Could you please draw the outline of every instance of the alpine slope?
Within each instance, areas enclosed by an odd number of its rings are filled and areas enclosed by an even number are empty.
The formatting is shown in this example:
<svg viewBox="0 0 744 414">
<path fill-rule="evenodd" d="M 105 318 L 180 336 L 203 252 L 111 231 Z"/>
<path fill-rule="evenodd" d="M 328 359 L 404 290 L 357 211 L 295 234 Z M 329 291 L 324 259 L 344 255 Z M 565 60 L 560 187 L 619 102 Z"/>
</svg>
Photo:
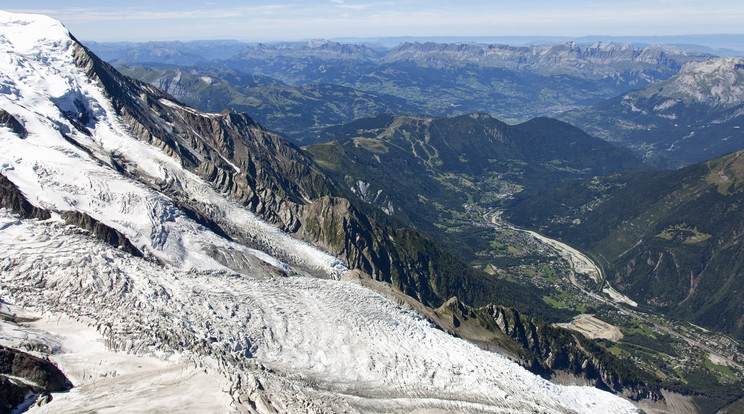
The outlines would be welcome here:
<svg viewBox="0 0 744 414">
<path fill-rule="evenodd" d="M 43 406 L 32 406 L 29 412 L 173 412 L 194 410 L 267 413 L 344 412 L 625 413 L 638 411 L 630 402 L 596 388 L 556 385 L 534 375 L 508 359 L 438 330 L 428 321 L 390 299 L 342 278 L 347 269 L 340 260 L 292 237 L 258 217 L 186 167 L 165 136 L 143 138 L 131 119 L 153 119 L 153 113 L 123 113 L 103 86 L 102 74 L 90 70 L 95 57 L 58 22 L 45 16 L 0 13 L 0 136 L 0 173 L 9 179 L 31 204 L 52 213 L 47 220 L 21 218 L 5 209 L 0 210 L 0 300 L 35 316 L 33 323 L 0 323 L 0 343 L 11 346 L 37 342 L 71 379 L 76 388 Z M 137 257 L 99 240 L 60 218 L 67 210 L 83 213 L 123 234 L 145 257 Z M 209 120 L 231 115 L 200 113 L 149 87 L 118 76 L 119 90 L 140 92 L 119 98 L 134 102 L 157 98 L 161 105 L 192 117 Z M 242 237 L 225 237 L 186 210 L 184 200 L 209 209 L 212 218 L 229 224 Z"/>
</svg>

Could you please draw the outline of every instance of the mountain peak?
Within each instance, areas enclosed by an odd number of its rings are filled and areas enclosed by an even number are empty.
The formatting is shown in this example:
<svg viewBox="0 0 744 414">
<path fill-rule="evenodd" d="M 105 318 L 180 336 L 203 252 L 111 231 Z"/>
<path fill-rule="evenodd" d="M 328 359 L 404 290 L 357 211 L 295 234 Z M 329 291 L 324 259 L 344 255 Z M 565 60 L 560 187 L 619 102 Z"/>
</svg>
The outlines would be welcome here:
<svg viewBox="0 0 744 414">
<path fill-rule="evenodd" d="M 62 23 L 47 16 L 30 14 L 18 14 L 0 11 L 0 27 L 3 33 L 0 36 L 4 41 L 10 42 L 17 51 L 22 52 L 29 52 L 41 45 L 54 45 L 59 46 L 59 42 L 72 42 L 73 40 L 69 32 Z"/>
<path fill-rule="evenodd" d="M 680 71 L 680 74 L 693 73 L 716 73 L 736 71 L 744 73 L 744 58 L 726 57 L 722 58 L 711 58 L 701 61 L 695 61 L 685 64 Z"/>
<path fill-rule="evenodd" d="M 689 62 L 683 66 L 678 74 L 662 84 L 662 88 L 653 88 L 662 96 L 711 105 L 724 105 L 740 103 L 744 101 L 744 58 L 711 58 L 701 61 Z"/>
</svg>

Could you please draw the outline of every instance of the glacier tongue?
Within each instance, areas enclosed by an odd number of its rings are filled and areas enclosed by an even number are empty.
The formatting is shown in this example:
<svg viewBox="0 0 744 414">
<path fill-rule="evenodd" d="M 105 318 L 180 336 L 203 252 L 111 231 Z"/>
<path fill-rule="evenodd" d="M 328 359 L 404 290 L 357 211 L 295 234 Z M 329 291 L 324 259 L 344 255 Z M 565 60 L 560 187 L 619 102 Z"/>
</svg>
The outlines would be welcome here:
<svg viewBox="0 0 744 414">
<path fill-rule="evenodd" d="M 483 412 L 635 412 L 631 403 L 593 388 L 557 386 L 538 378 L 505 358 L 448 335 L 384 297 L 352 283 L 331 280 L 346 270 L 338 260 L 286 235 L 230 201 L 163 152 L 140 141 L 127 130 L 101 89 L 73 64 L 77 44 L 62 25 L 48 18 L 0 12 L 0 107 L 22 123 L 28 133 L 24 139 L 0 125 L 0 169 L 34 204 L 54 211 L 79 210 L 125 234 L 136 247 L 167 264 L 132 257 L 61 223 L 56 217 L 46 221 L 22 220 L 0 210 L 0 297 L 43 312 L 91 320 L 111 348 L 135 356 L 158 357 L 173 364 L 189 361 L 209 367 L 229 381 L 233 408 L 261 412 L 355 411 L 370 412 L 412 411 L 419 409 Z M 281 256 L 282 260 L 222 238 L 190 219 L 168 198 L 132 176 L 179 185 L 192 199 L 209 204 L 229 221 Z M 98 379 L 83 377 L 87 397 L 103 398 L 109 390 L 95 388 Z M 136 174 L 121 174 L 111 162 L 114 157 L 123 158 Z M 328 279 L 284 276 L 310 269 L 326 275 Z M 65 410 L 53 401 L 47 410 Z"/>
<path fill-rule="evenodd" d="M 56 221 L 19 220 L 3 210 L 0 215 L 0 271 L 2 275 L 1 297 L 41 310 L 90 318 L 114 349 L 138 355 L 160 356 L 177 355 L 197 360 L 215 359 L 220 373 L 232 380 L 232 387 L 240 401 L 264 402 L 281 411 L 298 412 L 328 408 L 350 411 L 409 411 L 420 407 L 479 412 L 635 412 L 633 404 L 594 388 L 555 385 L 539 378 L 509 360 L 441 332 L 414 313 L 398 307 L 394 302 L 353 283 L 304 277 L 279 277 L 269 268 L 257 267 L 251 275 L 212 271 L 189 272 L 132 257 Z"/>
</svg>

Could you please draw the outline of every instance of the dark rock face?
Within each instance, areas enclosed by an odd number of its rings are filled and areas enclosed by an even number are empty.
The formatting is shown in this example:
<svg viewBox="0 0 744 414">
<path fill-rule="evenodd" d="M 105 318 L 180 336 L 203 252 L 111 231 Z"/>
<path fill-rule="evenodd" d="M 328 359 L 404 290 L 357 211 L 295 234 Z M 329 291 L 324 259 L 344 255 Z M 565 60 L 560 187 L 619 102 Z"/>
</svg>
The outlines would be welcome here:
<svg viewBox="0 0 744 414">
<path fill-rule="evenodd" d="M 43 209 L 34 206 L 29 203 L 25 197 L 11 181 L 7 179 L 4 175 L 0 175 L 0 207 L 3 207 L 19 215 L 23 218 L 34 218 L 46 220 L 50 218 L 51 216 L 49 212 Z"/>
<path fill-rule="evenodd" d="M 8 128 L 14 132 L 19 138 L 23 139 L 27 137 L 27 132 L 23 124 L 14 117 L 4 110 L 0 108 L 0 124 Z"/>
<path fill-rule="evenodd" d="M 26 379 L 36 384 L 41 388 L 49 392 L 56 392 L 69 390 L 72 384 L 66 377 L 54 364 L 47 360 L 10 348 L 0 345 L 0 373 Z"/>
<path fill-rule="evenodd" d="M 89 231 L 95 237 L 115 247 L 117 247 L 137 257 L 143 257 L 142 253 L 135 247 L 131 243 L 126 237 L 118 231 L 94 219 L 85 213 L 74 211 L 68 211 L 62 214 L 62 218 L 68 223 Z"/>
<path fill-rule="evenodd" d="M 662 398 L 659 389 L 647 375 L 627 361 L 619 359 L 579 333 L 550 325 L 536 319 L 520 313 L 514 309 L 490 304 L 479 308 L 474 308 L 464 304 L 456 298 L 452 298 L 441 308 L 437 310 L 437 314 L 450 314 L 455 328 L 468 324 L 479 328 L 483 328 L 499 336 L 503 334 L 518 347 L 510 347 L 508 343 L 505 350 L 510 353 L 526 368 L 534 373 L 549 379 L 562 372 L 581 379 L 598 388 L 618 393 L 635 400 L 646 399 L 656 400 Z M 461 332 L 456 329 L 454 333 Z"/>
<path fill-rule="evenodd" d="M 26 402 L 30 395 L 34 394 L 32 387 L 0 375 L 0 414 L 10 414 L 18 406 Z"/>
<path fill-rule="evenodd" d="M 52 362 L 17 350 L 0 345 L 0 414 L 10 413 L 18 406 L 26 402 L 35 395 L 47 402 L 51 400 L 50 392 L 60 392 L 69 390 L 73 385 L 67 378 Z M 16 377 L 10 379 L 8 376 Z"/>
<path fill-rule="evenodd" d="M 142 253 L 135 247 L 131 243 L 125 236 L 116 230 L 94 219 L 87 214 L 75 211 L 69 211 L 62 214 L 66 222 L 91 232 L 93 236 L 115 247 L 118 247 L 131 254 L 138 257 L 142 257 Z M 0 206 L 8 209 L 24 218 L 49 219 L 51 216 L 50 212 L 44 209 L 33 206 L 17 188 L 13 183 L 4 176 L 0 174 Z"/>
</svg>

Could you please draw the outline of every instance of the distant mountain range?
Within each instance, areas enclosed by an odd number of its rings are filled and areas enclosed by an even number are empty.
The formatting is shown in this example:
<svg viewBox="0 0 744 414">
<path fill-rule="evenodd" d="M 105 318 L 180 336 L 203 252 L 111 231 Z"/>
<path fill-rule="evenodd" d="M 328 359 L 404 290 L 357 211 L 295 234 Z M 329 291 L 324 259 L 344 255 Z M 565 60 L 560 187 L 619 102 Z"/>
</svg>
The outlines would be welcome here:
<svg viewBox="0 0 744 414">
<path fill-rule="evenodd" d="M 250 45 L 226 59 L 202 61 L 196 66 L 177 68 L 141 63 L 149 59 L 159 59 L 151 44 L 142 44 L 142 58 L 128 48 L 114 62 L 117 67 L 132 76 L 165 88 L 175 96 L 203 110 L 218 111 L 227 107 L 251 111 L 270 128 L 304 144 L 315 142 L 318 132 L 327 126 L 349 122 L 355 119 L 387 113 L 424 115 L 440 117 L 482 112 L 510 122 L 526 120 L 537 116 L 556 115 L 569 109 L 583 107 L 673 76 L 688 62 L 704 60 L 708 55 L 666 46 L 634 47 L 628 44 L 599 43 L 589 46 L 567 43 L 553 45 L 516 47 L 499 45 L 406 43 L 389 50 L 362 44 L 345 44 L 327 41 Z M 172 46 L 160 50 L 166 63 L 174 63 Z M 242 85 L 239 79 L 251 79 L 259 84 Z M 184 64 L 192 65 L 196 59 L 184 59 Z"/>
<path fill-rule="evenodd" d="M 292 85 L 311 83 L 331 83 L 365 91 L 401 97 L 419 108 L 417 115 L 447 116 L 484 111 L 500 119 L 523 119 L 560 112 L 575 106 L 584 106 L 674 75 L 688 61 L 704 59 L 707 55 L 666 47 L 635 48 L 629 45 L 600 44 L 585 47 L 570 43 L 546 46 L 516 47 L 487 45 L 416 43 L 403 44 L 374 58 L 374 50 L 361 44 L 353 46 L 324 42 L 319 45 L 310 43 L 284 47 L 280 45 L 262 45 L 247 48 L 230 59 L 220 62 L 222 66 L 239 71 L 273 77 Z"/>
<path fill-rule="evenodd" d="M 430 42 L 444 44 L 462 43 L 519 46 L 533 45 L 538 46 L 572 42 L 584 46 L 600 43 L 630 43 L 639 47 L 665 44 L 687 50 L 714 54 L 721 57 L 744 56 L 744 34 L 716 34 L 711 35 L 634 36 L 589 36 L 579 37 L 557 36 L 440 36 L 420 37 L 412 36 L 361 38 L 334 38 L 327 41 L 345 44 L 363 44 L 375 49 L 391 49 L 403 43 L 425 43 Z M 82 41 L 105 60 L 121 58 L 123 51 L 132 51 L 147 45 L 150 49 L 167 48 L 199 56 L 204 60 L 229 58 L 238 50 L 257 43 L 223 40 L 182 42 L 176 41 L 142 42 L 96 42 L 91 39 Z M 141 60 L 145 63 L 167 63 L 159 60 Z M 288 45 L 306 42 L 276 42 Z"/>
<path fill-rule="evenodd" d="M 361 43 L 393 48 L 403 43 L 467 43 L 499 45 L 522 46 L 533 45 L 537 46 L 572 42 L 584 46 L 592 45 L 599 42 L 606 43 L 630 43 L 637 47 L 641 47 L 664 44 L 686 50 L 708 53 L 726 57 L 733 56 L 744 57 L 744 34 L 719 34 L 715 35 L 638 36 L 589 36 L 579 37 L 557 36 L 444 36 L 416 37 L 412 36 L 368 38 L 338 38 L 330 39 L 343 43 Z"/>
</svg>

